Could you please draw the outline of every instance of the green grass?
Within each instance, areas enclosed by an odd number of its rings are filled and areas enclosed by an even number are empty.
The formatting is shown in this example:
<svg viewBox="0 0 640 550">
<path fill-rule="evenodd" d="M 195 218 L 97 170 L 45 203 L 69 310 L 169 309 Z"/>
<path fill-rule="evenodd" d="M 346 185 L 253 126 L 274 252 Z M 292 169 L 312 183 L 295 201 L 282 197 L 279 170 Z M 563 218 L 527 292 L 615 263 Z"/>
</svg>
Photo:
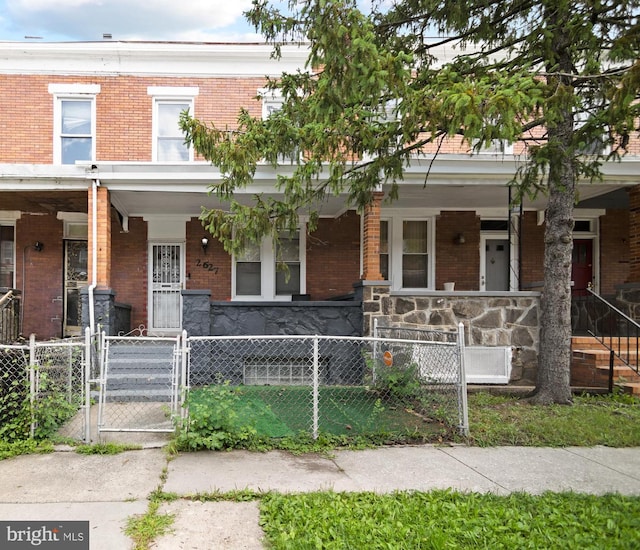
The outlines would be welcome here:
<svg viewBox="0 0 640 550">
<path fill-rule="evenodd" d="M 78 445 L 75 449 L 76 453 L 84 455 L 113 455 L 128 451 L 142 449 L 142 445 L 126 444 L 122 444 L 111 442 L 99 443 Z"/>
<path fill-rule="evenodd" d="M 496 396 L 485 393 L 469 394 L 469 404 L 470 444 L 481 446 L 515 445 L 530 446 L 587 446 L 602 445 L 614 447 L 640 446 L 640 399 L 622 394 L 590 396 L 575 396 L 573 405 L 535 406 L 515 397 Z"/>
<path fill-rule="evenodd" d="M 349 436 L 400 433 L 412 433 L 427 439 L 442 437 L 443 423 L 438 420 L 427 419 L 408 408 L 381 400 L 377 394 L 362 387 L 322 387 L 319 392 L 319 433 L 335 436 Z M 255 429 L 258 437 L 278 438 L 295 436 L 301 432 L 312 432 L 312 416 L 311 389 L 307 387 L 281 386 L 242 386 L 233 388 L 238 399 L 234 406 L 238 425 L 247 425 Z M 189 402 L 196 404 L 202 404 L 213 395 L 207 391 L 192 390 Z"/>
<path fill-rule="evenodd" d="M 294 495 L 268 494 L 261 499 L 261 526 L 272 549 L 458 549 L 480 548 L 491 549 L 604 549 L 634 549 L 640 547 L 640 497 L 628 497 L 617 495 L 596 496 L 571 493 L 548 493 L 538 496 L 518 493 L 507 496 L 446 491 L 436 491 L 427 493 L 404 492 L 385 495 L 369 493 L 314 493 Z"/>
</svg>

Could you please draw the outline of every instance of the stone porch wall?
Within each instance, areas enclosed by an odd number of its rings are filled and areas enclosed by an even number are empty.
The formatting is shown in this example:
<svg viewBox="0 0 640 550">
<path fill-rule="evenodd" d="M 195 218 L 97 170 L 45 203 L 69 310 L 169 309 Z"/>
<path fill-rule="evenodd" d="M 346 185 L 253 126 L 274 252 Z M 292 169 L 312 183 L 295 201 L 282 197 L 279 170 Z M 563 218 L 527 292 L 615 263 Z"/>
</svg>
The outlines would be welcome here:
<svg viewBox="0 0 640 550">
<path fill-rule="evenodd" d="M 296 335 L 362 336 L 363 319 L 361 302 L 356 300 L 350 301 L 230 302 L 210 301 L 210 292 L 206 290 L 183 290 L 183 327 L 190 336 L 268 335 Z"/>
<path fill-rule="evenodd" d="M 439 330 L 455 330 L 460 321 L 464 325 L 466 346 L 510 346 L 512 350 L 512 364 L 511 383 L 535 383 L 539 341 L 539 324 L 540 292 L 496 292 L 458 291 L 450 292 L 432 291 L 415 293 L 409 292 L 390 292 L 388 285 L 374 282 L 364 282 L 361 287 L 364 319 L 364 335 L 372 335 L 374 319 L 382 326 L 405 326 L 419 328 L 427 327 Z"/>
</svg>

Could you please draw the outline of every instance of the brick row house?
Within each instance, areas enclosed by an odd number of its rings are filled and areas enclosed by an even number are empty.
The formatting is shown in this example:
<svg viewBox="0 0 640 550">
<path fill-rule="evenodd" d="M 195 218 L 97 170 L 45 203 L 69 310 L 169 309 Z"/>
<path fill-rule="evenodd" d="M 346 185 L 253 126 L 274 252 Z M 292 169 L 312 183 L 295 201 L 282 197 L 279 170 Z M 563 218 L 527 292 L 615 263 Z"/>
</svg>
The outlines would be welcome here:
<svg viewBox="0 0 640 550">
<path fill-rule="evenodd" d="M 399 200 L 384 202 L 384 185 L 377 201 L 362 215 L 346 208 L 341 197 L 332 197 L 323 205 L 318 229 L 309 235 L 301 218 L 299 232 L 286 240 L 282 254 L 292 276 L 288 279 L 276 267 L 277 252 L 269 240 L 233 258 L 203 228 L 198 218 L 202 207 L 225 207 L 206 190 L 222 177 L 218 170 L 186 148 L 176 120 L 185 108 L 199 119 L 233 127 L 241 106 L 260 117 L 278 106 L 275 98 L 260 95 L 266 75 L 273 76 L 305 66 L 306 52 L 297 48 L 284 48 L 282 60 L 270 59 L 270 46 L 246 44 L 134 43 L 105 41 L 92 43 L 0 43 L 0 126 L 3 136 L 0 152 L 0 294 L 11 291 L 20 305 L 21 333 L 43 339 L 79 335 L 83 326 L 100 325 L 113 334 L 139 328 L 155 334 L 175 334 L 184 329 L 194 335 L 229 334 L 316 333 L 347 335 L 371 334 L 375 322 L 451 328 L 462 321 L 468 345 L 508 349 L 507 381 L 534 380 L 538 340 L 538 312 L 543 273 L 544 196 L 511 209 L 508 182 L 522 157 L 519 147 L 473 153 L 453 141 L 434 159 L 428 154 L 413 163 L 401 184 Z M 600 295 L 615 297 L 640 282 L 640 147 L 619 162 L 605 164 L 602 182 L 581 184 L 574 233 L 573 289 L 580 296 L 590 284 Z M 259 169 L 245 200 L 257 193 L 274 193 L 277 171 L 266 164 Z"/>
</svg>

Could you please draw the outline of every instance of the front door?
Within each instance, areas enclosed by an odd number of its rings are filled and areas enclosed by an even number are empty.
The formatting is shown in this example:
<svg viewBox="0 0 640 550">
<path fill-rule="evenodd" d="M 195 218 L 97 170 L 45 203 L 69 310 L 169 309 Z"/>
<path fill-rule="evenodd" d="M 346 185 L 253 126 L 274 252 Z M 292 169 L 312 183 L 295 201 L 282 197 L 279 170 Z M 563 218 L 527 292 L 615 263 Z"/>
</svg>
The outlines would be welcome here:
<svg viewBox="0 0 640 550">
<path fill-rule="evenodd" d="M 572 283 L 572 296 L 583 296 L 587 295 L 587 290 L 588 286 L 593 280 L 593 241 L 590 239 L 579 239 L 573 241 L 572 264 L 572 274 L 571 279 Z"/>
<path fill-rule="evenodd" d="M 498 238 L 482 238 L 481 263 L 481 273 L 480 290 L 487 291 L 509 291 L 509 240 Z"/>
<path fill-rule="evenodd" d="M 64 261 L 65 265 L 64 276 L 64 323 L 63 330 L 64 336 L 78 336 L 81 332 L 81 307 L 80 290 L 88 285 L 88 265 L 87 242 L 79 240 L 64 240 Z"/>
<path fill-rule="evenodd" d="M 150 285 L 149 314 L 149 330 L 154 333 L 169 334 L 177 334 L 181 328 L 181 317 L 182 301 L 181 292 L 184 280 L 183 257 L 183 245 L 178 243 L 151 243 L 149 247 Z"/>
</svg>

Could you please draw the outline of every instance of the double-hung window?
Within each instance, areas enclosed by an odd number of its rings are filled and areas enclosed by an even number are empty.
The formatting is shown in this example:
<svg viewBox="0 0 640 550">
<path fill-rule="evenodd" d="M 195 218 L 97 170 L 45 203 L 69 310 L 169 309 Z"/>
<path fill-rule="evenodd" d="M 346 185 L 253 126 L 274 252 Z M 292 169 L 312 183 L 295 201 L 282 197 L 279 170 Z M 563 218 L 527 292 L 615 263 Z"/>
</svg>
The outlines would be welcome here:
<svg viewBox="0 0 640 550">
<path fill-rule="evenodd" d="M 291 296 L 296 294 L 300 294 L 300 286 L 301 282 L 300 271 L 301 267 L 300 254 L 300 232 L 298 231 L 293 234 L 287 233 L 280 234 L 280 240 L 276 249 L 276 254 L 275 263 L 276 273 L 275 290 L 276 296 Z"/>
<path fill-rule="evenodd" d="M 236 270 L 236 295 L 244 297 L 258 297 L 262 295 L 262 279 L 261 275 L 262 271 L 262 245 L 253 243 L 245 243 L 244 249 L 242 253 L 236 256 L 235 268 Z"/>
<path fill-rule="evenodd" d="M 153 132 L 152 159 L 157 162 L 185 162 L 193 160 L 193 150 L 185 141 L 185 136 L 179 125 L 180 114 L 186 110 L 193 115 L 194 107 L 194 99 L 200 90 L 196 87 L 148 87 L 148 95 L 153 97 Z"/>
<path fill-rule="evenodd" d="M 243 252 L 234 257 L 234 284 L 233 295 L 235 299 L 242 300 L 258 299 L 265 300 L 288 300 L 294 295 L 305 293 L 305 246 L 304 231 L 300 230 L 293 233 L 285 232 L 281 233 L 277 245 L 271 238 L 265 238 L 260 244 L 246 243 Z"/>
<path fill-rule="evenodd" d="M 282 109 L 284 100 L 278 91 L 263 88 L 258 90 L 258 95 L 261 99 L 262 103 L 262 119 L 266 120 L 273 115 Z M 279 153 L 276 158 L 277 163 L 281 165 L 294 164 L 300 159 L 301 153 L 296 144 L 292 144 L 288 152 Z"/>
<path fill-rule="evenodd" d="M 54 97 L 54 164 L 74 164 L 78 162 L 86 162 L 95 160 L 96 154 L 96 96 L 100 91 L 100 85 L 66 84 L 49 84 L 49 91 Z"/>
<path fill-rule="evenodd" d="M 405 219 L 395 216 L 380 221 L 380 248 L 379 252 L 380 270 L 384 279 L 390 281 L 392 290 L 411 289 L 425 289 L 433 287 L 433 238 L 430 219 Z"/>
</svg>

